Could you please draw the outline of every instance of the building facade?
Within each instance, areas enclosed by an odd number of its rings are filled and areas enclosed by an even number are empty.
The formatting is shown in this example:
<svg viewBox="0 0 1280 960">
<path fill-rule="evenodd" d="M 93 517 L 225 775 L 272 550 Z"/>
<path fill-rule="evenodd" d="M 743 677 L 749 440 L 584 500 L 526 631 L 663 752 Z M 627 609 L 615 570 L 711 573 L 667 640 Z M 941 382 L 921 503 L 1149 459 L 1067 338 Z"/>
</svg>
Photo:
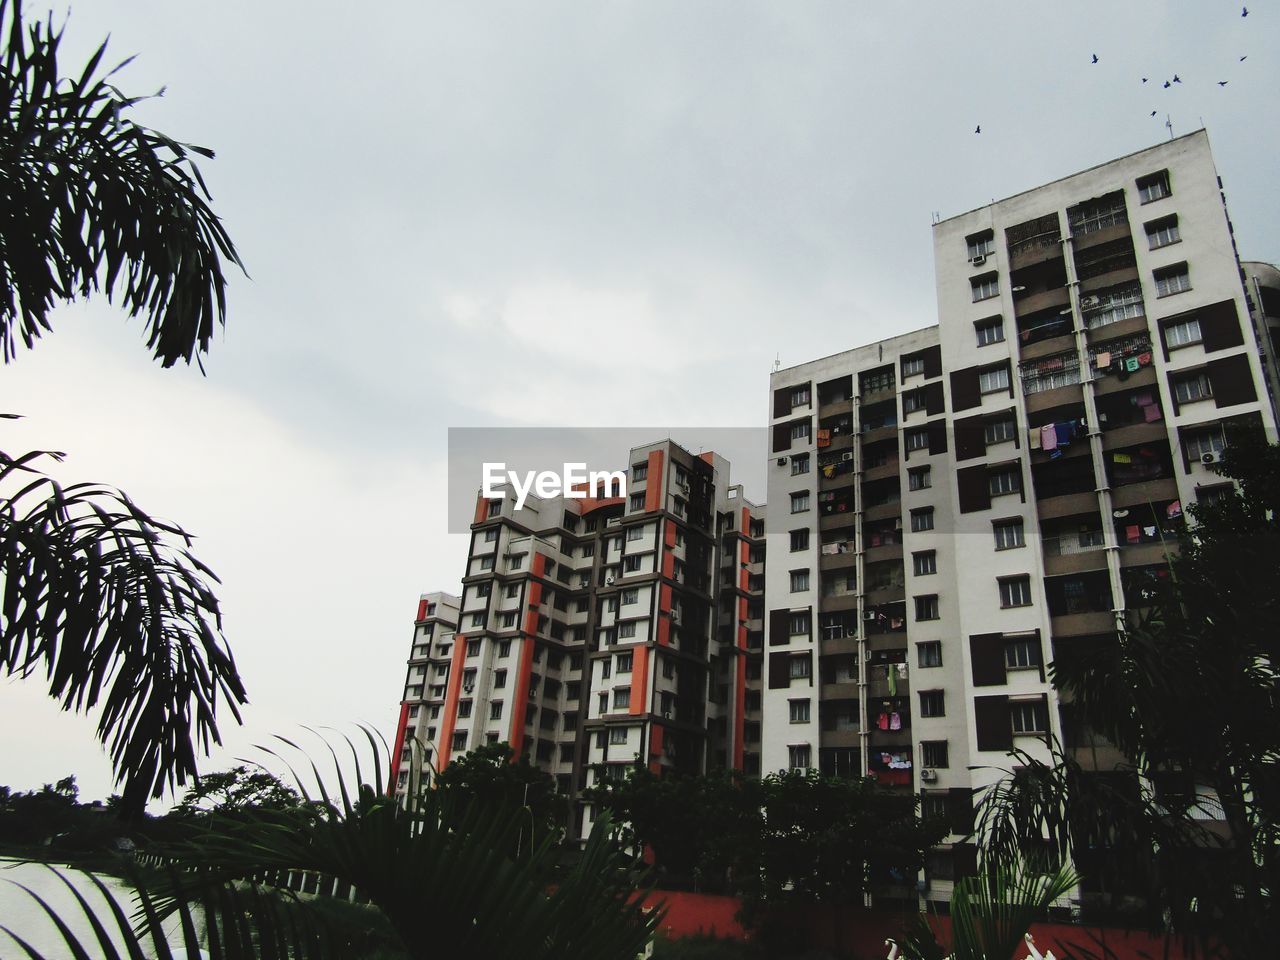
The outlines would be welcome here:
<svg viewBox="0 0 1280 960">
<path fill-rule="evenodd" d="M 717 768 L 758 769 L 764 574 L 764 512 L 730 482 L 729 463 L 715 454 L 694 455 L 668 440 L 628 451 L 625 496 L 528 498 L 518 510 L 515 497 L 478 498 L 454 632 L 439 630 L 431 640 L 418 623 L 402 713 L 431 768 L 444 769 L 452 759 L 485 743 L 504 742 L 555 777 L 579 830 L 590 830 L 591 810 L 575 800 L 598 776 L 623 777 L 639 763 L 653 769 L 698 773 Z M 400 788 L 411 784 L 413 751 L 401 743 Z"/>
<path fill-rule="evenodd" d="M 1224 483 L 1211 469 L 1223 450 L 1223 425 L 1248 419 L 1274 432 L 1271 329 L 1277 273 L 1263 264 L 1242 270 L 1206 135 L 1201 130 L 934 225 L 938 326 L 776 372 L 771 379 L 771 445 L 767 500 L 773 511 L 768 550 L 763 768 L 816 768 L 862 775 L 922 795 L 925 811 L 950 817 L 956 834 L 930 859 L 929 898 L 946 899 L 952 877 L 971 866 L 973 850 L 957 841 L 972 823 L 972 793 L 997 778 L 1011 747 L 1046 757 L 1048 737 L 1082 748 L 1081 732 L 1046 678 L 1046 663 L 1115 638 L 1118 619 L 1142 603 L 1144 585 L 1167 574 L 1166 556 L 1186 506 Z M 1083 763 L 1106 769 L 1117 757 L 1095 747 L 1079 753 Z"/>
</svg>

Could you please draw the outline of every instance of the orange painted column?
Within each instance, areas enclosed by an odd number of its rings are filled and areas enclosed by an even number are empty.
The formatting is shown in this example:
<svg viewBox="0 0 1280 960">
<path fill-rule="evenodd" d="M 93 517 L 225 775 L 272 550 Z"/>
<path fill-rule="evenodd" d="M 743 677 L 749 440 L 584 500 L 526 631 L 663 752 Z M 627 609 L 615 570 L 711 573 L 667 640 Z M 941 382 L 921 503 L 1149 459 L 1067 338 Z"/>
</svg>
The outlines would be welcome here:
<svg viewBox="0 0 1280 960">
<path fill-rule="evenodd" d="M 443 771 L 450 759 L 452 738 L 456 722 L 456 714 L 462 681 L 463 665 L 466 655 L 466 639 L 461 633 L 454 636 L 454 644 L 443 712 L 443 722 L 436 746 L 438 758 L 437 769 Z"/>
<path fill-rule="evenodd" d="M 400 764 L 400 759 L 405 741 L 405 735 L 410 707 L 409 703 L 402 703 L 394 743 L 394 747 L 391 757 L 388 788 L 388 796 L 394 796 Z"/>
</svg>

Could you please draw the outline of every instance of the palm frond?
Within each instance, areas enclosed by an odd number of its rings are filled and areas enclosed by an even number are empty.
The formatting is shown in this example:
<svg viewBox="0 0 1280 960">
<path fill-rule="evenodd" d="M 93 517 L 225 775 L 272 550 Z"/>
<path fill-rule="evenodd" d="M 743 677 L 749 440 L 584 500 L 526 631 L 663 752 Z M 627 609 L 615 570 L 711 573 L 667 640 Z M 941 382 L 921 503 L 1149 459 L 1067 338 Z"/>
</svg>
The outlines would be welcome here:
<svg viewBox="0 0 1280 960">
<path fill-rule="evenodd" d="M 49 312 L 57 303 L 100 292 L 120 301 L 132 316 L 144 316 L 147 345 L 165 368 L 207 352 L 216 325 L 226 321 L 224 260 L 244 268 L 225 228 L 209 206 L 209 193 L 191 154 L 212 157 L 210 150 L 181 142 L 131 121 L 125 114 L 142 98 L 124 96 L 108 79 L 126 64 L 101 72 L 106 43 L 99 47 L 78 77 L 63 76 L 58 59 L 63 29 L 48 21 L 24 22 L 21 0 L 0 0 L 0 39 L 4 44 L 0 82 L 0 165 L 7 200 L 0 208 L 0 343 L 6 363 L 14 357 L 18 338 L 28 349 L 49 327 Z"/>
<path fill-rule="evenodd" d="M 197 754 L 219 740 L 217 710 L 224 705 L 236 720 L 247 697 L 222 633 L 220 608 L 211 586 L 218 578 L 191 553 L 192 538 L 177 525 L 153 518 L 120 491 L 90 483 L 64 487 L 39 469 L 41 460 L 56 455 L 33 451 L 15 459 L 0 452 L 0 672 L 21 677 L 42 672 L 53 696 L 69 711 L 98 711 L 98 736 L 110 753 L 127 809 L 140 811 L 146 801 L 180 785 L 197 772 Z"/>
</svg>

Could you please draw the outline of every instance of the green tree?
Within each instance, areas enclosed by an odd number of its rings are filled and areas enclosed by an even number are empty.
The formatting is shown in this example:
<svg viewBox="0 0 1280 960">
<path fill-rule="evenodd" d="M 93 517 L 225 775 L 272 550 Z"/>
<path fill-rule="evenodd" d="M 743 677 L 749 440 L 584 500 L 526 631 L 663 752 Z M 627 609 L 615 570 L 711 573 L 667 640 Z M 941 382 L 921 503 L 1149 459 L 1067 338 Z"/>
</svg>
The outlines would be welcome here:
<svg viewBox="0 0 1280 960">
<path fill-rule="evenodd" d="M 281 808 L 295 806 L 303 802 L 297 792 L 283 783 L 274 775 L 264 770 L 252 770 L 246 766 L 241 765 L 229 770 L 204 774 L 197 776 L 175 809 L 178 814 L 213 813 L 225 814 L 264 808 Z"/>
<path fill-rule="evenodd" d="M 62 454 L 35 451 L 0 457 L 0 673 L 25 677 L 41 672 L 64 709 L 97 712 L 99 738 L 107 748 L 123 791 L 122 811 L 137 817 L 150 797 L 159 797 L 197 773 L 196 754 L 218 740 L 217 714 L 220 703 L 236 717 L 247 697 L 222 634 L 213 573 L 190 553 L 191 538 L 178 526 L 153 519 L 118 489 L 90 484 L 60 485 L 44 471 Z M 6 363 L 50 328 L 50 311 L 59 303 L 100 293 L 145 319 L 148 347 L 164 366 L 200 358 L 225 315 L 224 261 L 241 265 L 230 239 L 214 214 L 193 155 L 213 155 L 133 122 L 127 113 L 140 99 L 122 94 L 102 67 L 105 43 L 79 74 L 64 75 L 58 59 L 63 30 L 48 20 L 25 21 L 20 0 L 0 0 L 0 287 L 0 341 Z"/>
<path fill-rule="evenodd" d="M 1119 748 L 1127 763 L 1105 777 L 1089 773 L 1066 751 L 1058 750 L 1052 763 L 1019 758 L 1020 769 L 989 793 L 980 809 L 979 829 L 990 864 L 1041 855 L 1043 864 L 1074 860 L 1096 885 L 1109 883 L 1111 892 L 1141 895 L 1149 922 L 1165 922 L 1211 952 L 1221 947 L 1236 956 L 1266 955 L 1280 939 L 1280 920 L 1274 900 L 1280 884 L 1280 678 L 1278 674 L 1280 596 L 1274 581 L 1280 558 L 1280 451 L 1257 430 L 1231 429 L 1221 473 L 1239 482 L 1239 489 L 1190 508 L 1192 522 L 1180 538 L 1166 578 L 1145 586 L 1144 608 L 1112 642 L 1058 655 L 1051 675 L 1073 706 L 1085 735 Z"/>
<path fill-rule="evenodd" d="M 563 834 L 566 799 L 556 793 L 555 778 L 531 764 L 527 754 L 516 759 L 510 745 L 503 742 L 483 745 L 450 762 L 435 778 L 435 791 L 449 815 L 464 819 L 479 809 L 500 817 L 515 817 L 524 823 L 524 829 L 516 831 L 515 843 L 527 852 L 545 838 Z"/>
</svg>

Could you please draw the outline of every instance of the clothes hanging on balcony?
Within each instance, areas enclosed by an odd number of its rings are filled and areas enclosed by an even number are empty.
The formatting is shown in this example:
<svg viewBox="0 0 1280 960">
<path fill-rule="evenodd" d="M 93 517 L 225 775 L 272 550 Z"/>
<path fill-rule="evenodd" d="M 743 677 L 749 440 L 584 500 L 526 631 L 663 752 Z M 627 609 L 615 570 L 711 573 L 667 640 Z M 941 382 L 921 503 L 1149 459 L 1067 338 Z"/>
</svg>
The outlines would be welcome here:
<svg viewBox="0 0 1280 960">
<path fill-rule="evenodd" d="M 1174 500 L 1166 507 L 1166 516 L 1170 519 L 1177 518 L 1182 516 L 1182 510 L 1180 500 Z"/>
<path fill-rule="evenodd" d="M 890 714 L 889 723 L 889 729 L 892 731 L 897 731 L 902 729 L 901 715 L 896 711 Z"/>
<path fill-rule="evenodd" d="M 1029 445 L 1030 449 L 1035 450 L 1041 449 L 1041 428 L 1031 428 L 1029 431 Z"/>
<path fill-rule="evenodd" d="M 889 716 L 887 712 L 883 711 L 877 716 L 876 725 L 878 729 L 884 731 L 889 729 Z"/>
<path fill-rule="evenodd" d="M 822 448 L 829 446 L 831 442 L 831 430 L 826 428 L 820 428 L 817 432 L 817 438 L 816 443 L 817 447 Z"/>
<path fill-rule="evenodd" d="M 1054 424 L 1045 424 L 1041 429 L 1041 449 L 1048 451 L 1055 450 L 1057 446 L 1057 433 Z"/>
<path fill-rule="evenodd" d="M 891 665 L 886 669 L 887 679 L 887 688 L 890 696 L 897 696 L 897 691 L 896 672 Z M 895 718 L 898 715 L 894 714 Z"/>
<path fill-rule="evenodd" d="M 1056 445 L 1060 447 L 1064 447 L 1068 445 L 1075 436 L 1076 429 L 1076 425 L 1074 421 L 1055 423 L 1054 427 L 1056 435 Z"/>
<path fill-rule="evenodd" d="M 1143 411 L 1144 421 L 1148 423 L 1156 422 L 1162 420 L 1162 411 L 1158 405 L 1153 403 L 1143 406 Z"/>
</svg>

